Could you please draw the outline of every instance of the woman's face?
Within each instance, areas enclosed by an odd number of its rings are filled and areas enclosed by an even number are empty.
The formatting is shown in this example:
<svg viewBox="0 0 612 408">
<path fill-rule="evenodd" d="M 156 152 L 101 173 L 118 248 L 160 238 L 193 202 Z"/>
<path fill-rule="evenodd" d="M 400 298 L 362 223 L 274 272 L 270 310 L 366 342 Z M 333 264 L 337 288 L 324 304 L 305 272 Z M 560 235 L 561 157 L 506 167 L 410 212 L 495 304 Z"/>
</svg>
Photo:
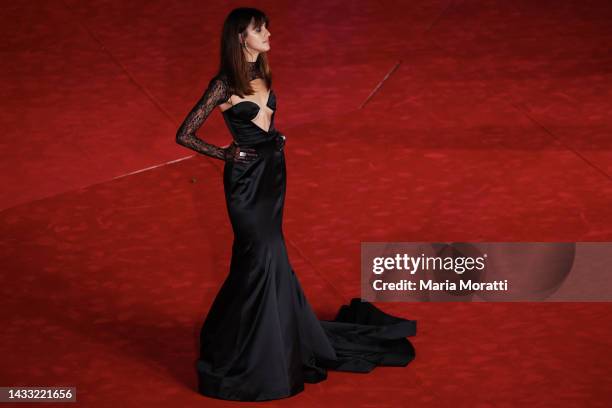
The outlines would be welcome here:
<svg viewBox="0 0 612 408">
<path fill-rule="evenodd" d="M 259 27 L 254 26 L 253 21 L 246 29 L 246 36 L 244 40 L 246 43 L 248 51 L 263 52 L 269 51 L 270 47 L 270 39 L 271 33 L 267 29 L 265 22 Z"/>
</svg>

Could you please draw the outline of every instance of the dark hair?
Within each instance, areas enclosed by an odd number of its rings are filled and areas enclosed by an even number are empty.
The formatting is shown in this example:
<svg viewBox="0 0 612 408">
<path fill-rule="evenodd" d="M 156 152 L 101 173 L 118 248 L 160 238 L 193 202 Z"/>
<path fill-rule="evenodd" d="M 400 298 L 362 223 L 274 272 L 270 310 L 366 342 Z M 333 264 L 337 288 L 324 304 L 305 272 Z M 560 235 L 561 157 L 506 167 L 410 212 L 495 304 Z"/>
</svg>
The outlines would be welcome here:
<svg viewBox="0 0 612 408">
<path fill-rule="evenodd" d="M 219 71 L 217 75 L 224 75 L 227 77 L 229 86 L 233 92 L 241 97 L 245 95 L 252 95 L 254 91 L 249 83 L 247 61 L 241 46 L 241 39 L 245 36 L 247 28 L 252 21 L 255 27 L 259 27 L 265 23 L 269 28 L 269 19 L 263 11 L 254 8 L 240 7 L 232 10 L 227 16 L 223 25 L 220 47 L 220 58 Z M 263 79 L 266 83 L 269 90 L 272 84 L 272 77 L 266 53 L 259 53 L 256 63 L 257 63 Z"/>
</svg>

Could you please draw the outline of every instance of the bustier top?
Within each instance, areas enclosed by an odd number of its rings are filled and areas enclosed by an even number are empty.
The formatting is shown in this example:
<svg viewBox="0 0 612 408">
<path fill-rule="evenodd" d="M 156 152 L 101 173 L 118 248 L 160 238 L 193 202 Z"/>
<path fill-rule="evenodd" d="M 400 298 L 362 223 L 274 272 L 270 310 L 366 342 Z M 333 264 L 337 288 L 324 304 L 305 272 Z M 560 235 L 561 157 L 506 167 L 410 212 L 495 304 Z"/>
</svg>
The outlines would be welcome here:
<svg viewBox="0 0 612 408">
<path fill-rule="evenodd" d="M 267 96 L 265 105 L 261 106 L 257 103 L 252 101 L 242 101 L 234 104 L 228 109 L 221 113 L 235 143 L 239 146 L 251 146 L 274 139 L 279 133 L 274 127 L 274 117 L 276 109 L 276 96 L 271 88 Z M 223 73 L 211 79 L 205 92 L 188 114 L 179 128 L 176 135 L 176 142 L 200 153 L 224 160 L 224 153 L 222 148 L 208 143 L 198 137 L 197 132 L 215 107 L 225 102 L 229 102 L 231 93 L 227 78 Z M 267 114 L 263 112 L 259 113 L 261 109 L 270 109 L 271 113 L 269 129 L 265 129 L 256 124 L 254 120 L 259 114 Z M 249 81 L 262 77 L 256 62 L 248 62 Z"/>
</svg>

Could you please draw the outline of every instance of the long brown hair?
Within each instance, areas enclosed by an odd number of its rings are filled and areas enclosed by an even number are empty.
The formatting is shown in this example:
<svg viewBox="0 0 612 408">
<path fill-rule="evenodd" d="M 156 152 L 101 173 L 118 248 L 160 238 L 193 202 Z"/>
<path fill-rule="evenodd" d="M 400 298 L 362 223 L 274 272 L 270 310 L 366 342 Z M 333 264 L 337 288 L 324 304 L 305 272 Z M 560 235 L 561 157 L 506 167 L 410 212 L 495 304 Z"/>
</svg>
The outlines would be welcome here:
<svg viewBox="0 0 612 408">
<path fill-rule="evenodd" d="M 220 62 L 218 75 L 224 75 L 227 77 L 229 86 L 234 93 L 241 97 L 254 94 L 254 91 L 249 83 L 247 61 L 241 46 L 240 38 L 246 35 L 246 29 L 253 20 L 255 28 L 262 26 L 264 22 L 268 28 L 270 26 L 269 19 L 265 13 L 259 9 L 246 7 L 240 7 L 232 10 L 226 18 L 223 26 L 220 47 Z M 269 90 L 272 84 L 272 76 L 266 53 L 259 53 L 256 62 L 262 75 L 262 78 L 266 83 Z"/>
</svg>

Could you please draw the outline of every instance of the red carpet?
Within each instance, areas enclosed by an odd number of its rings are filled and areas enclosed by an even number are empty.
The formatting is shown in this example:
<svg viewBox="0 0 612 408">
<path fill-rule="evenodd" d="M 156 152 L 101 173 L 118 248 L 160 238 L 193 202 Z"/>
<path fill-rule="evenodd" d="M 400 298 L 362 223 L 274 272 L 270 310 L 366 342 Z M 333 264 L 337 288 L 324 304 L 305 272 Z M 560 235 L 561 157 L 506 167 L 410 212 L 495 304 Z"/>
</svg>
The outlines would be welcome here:
<svg viewBox="0 0 612 408">
<path fill-rule="evenodd" d="M 284 229 L 292 264 L 320 318 L 331 318 L 341 304 L 359 293 L 359 254 L 361 241 L 612 241 L 612 143 L 610 138 L 612 121 L 612 8 L 607 2 L 451 1 L 389 2 L 266 2 L 254 4 L 271 15 L 271 59 L 278 102 L 277 126 L 287 137 L 288 185 Z M 197 395 L 194 366 L 199 326 L 229 268 L 232 236 L 223 198 L 220 161 L 198 156 L 174 143 L 176 129 L 216 69 L 220 26 L 227 12 L 238 3 L 210 5 L 195 1 L 122 2 L 65 0 L 5 4 L 1 24 L 5 40 L 0 74 L 4 92 L 0 116 L 4 128 L 0 207 L 3 330 L 0 334 L 0 386 L 77 386 L 77 406 L 187 407 L 237 405 Z M 610 303 L 378 303 L 379 308 L 418 321 L 417 359 L 405 368 L 381 367 L 366 375 L 330 372 L 329 378 L 293 398 L 257 404 L 275 406 L 439 406 L 494 407 L 607 406 L 612 391 L 612 320 Z M 212 143 L 227 144 L 231 139 L 217 111 L 198 134 Z"/>
</svg>

